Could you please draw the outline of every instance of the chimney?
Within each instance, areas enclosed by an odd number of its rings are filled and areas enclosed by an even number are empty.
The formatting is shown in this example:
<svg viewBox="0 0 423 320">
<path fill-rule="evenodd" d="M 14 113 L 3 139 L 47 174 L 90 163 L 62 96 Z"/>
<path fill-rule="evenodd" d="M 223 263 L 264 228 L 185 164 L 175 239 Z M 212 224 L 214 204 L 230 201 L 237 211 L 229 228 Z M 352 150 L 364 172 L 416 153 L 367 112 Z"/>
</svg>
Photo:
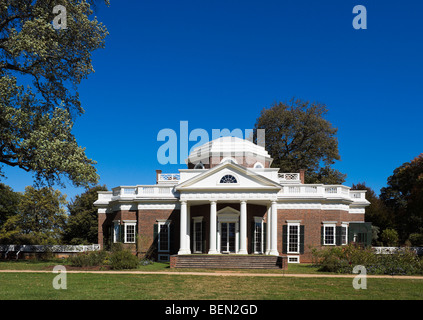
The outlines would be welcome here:
<svg viewBox="0 0 423 320">
<path fill-rule="evenodd" d="M 300 176 L 301 184 L 304 184 L 305 182 L 305 173 L 306 169 L 300 169 Z"/>
<path fill-rule="evenodd" d="M 156 170 L 156 184 L 158 184 L 159 180 L 159 176 L 162 172 L 162 170 Z"/>
</svg>

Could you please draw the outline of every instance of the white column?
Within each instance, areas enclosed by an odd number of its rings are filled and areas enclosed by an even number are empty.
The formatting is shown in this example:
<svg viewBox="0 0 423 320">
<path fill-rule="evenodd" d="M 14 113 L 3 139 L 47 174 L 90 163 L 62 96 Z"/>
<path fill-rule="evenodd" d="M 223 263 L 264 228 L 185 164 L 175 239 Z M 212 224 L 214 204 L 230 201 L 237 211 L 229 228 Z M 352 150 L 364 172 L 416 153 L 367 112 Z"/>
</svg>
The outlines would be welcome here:
<svg viewBox="0 0 423 320">
<path fill-rule="evenodd" d="M 216 226 L 217 221 L 216 223 L 217 209 L 216 211 L 217 206 L 216 201 L 211 201 L 210 204 L 210 237 L 209 250 L 208 254 L 218 254 L 217 250 L 216 233 L 217 233 Z"/>
<path fill-rule="evenodd" d="M 279 255 L 279 253 L 277 250 L 277 205 L 276 201 L 272 201 L 271 208 L 271 238 L 270 255 Z"/>
<path fill-rule="evenodd" d="M 266 243 L 265 254 L 268 255 L 270 254 L 271 236 L 271 208 L 269 205 L 267 208 L 266 234 Z"/>
<path fill-rule="evenodd" d="M 178 254 L 188 254 L 190 253 L 186 243 L 187 237 L 187 202 L 185 201 L 181 201 L 180 218 L 180 248 L 178 252 Z"/>
<path fill-rule="evenodd" d="M 247 205 L 246 201 L 241 201 L 240 206 L 240 243 L 239 254 L 247 254 Z"/>
<path fill-rule="evenodd" d="M 186 249 L 187 248 L 189 254 L 191 254 L 191 242 L 190 237 L 191 231 L 190 226 L 191 228 L 191 221 L 190 210 L 190 206 L 187 202 L 187 221 L 186 219 L 187 227 L 186 245 Z"/>
</svg>

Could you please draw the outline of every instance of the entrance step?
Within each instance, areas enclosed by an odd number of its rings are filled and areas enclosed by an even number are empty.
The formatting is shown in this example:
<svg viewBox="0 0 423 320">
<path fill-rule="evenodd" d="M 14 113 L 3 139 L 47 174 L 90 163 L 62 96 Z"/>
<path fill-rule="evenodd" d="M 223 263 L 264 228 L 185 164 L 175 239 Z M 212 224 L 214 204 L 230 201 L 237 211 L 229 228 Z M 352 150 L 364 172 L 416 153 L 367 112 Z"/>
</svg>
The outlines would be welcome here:
<svg viewBox="0 0 423 320">
<path fill-rule="evenodd" d="M 223 254 L 219 255 L 198 255 L 193 254 L 189 255 L 174 255 L 170 257 L 170 268 L 215 268 L 224 269 L 228 268 L 233 269 L 235 268 L 240 269 L 277 269 L 286 268 L 286 260 L 279 256 L 253 255 L 244 256 Z"/>
</svg>

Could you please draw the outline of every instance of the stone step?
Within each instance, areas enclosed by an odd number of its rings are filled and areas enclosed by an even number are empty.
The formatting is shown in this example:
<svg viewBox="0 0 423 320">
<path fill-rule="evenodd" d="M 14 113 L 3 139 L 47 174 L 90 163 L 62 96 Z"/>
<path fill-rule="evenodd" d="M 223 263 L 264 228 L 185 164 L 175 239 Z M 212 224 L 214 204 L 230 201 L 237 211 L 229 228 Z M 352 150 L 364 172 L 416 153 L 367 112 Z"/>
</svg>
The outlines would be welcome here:
<svg viewBox="0 0 423 320">
<path fill-rule="evenodd" d="M 254 256 L 218 255 L 175 255 L 170 258 L 175 262 L 171 263 L 171 267 L 180 268 L 232 268 L 255 269 L 277 269 L 282 267 L 282 261 L 281 257 L 271 256 Z"/>
</svg>

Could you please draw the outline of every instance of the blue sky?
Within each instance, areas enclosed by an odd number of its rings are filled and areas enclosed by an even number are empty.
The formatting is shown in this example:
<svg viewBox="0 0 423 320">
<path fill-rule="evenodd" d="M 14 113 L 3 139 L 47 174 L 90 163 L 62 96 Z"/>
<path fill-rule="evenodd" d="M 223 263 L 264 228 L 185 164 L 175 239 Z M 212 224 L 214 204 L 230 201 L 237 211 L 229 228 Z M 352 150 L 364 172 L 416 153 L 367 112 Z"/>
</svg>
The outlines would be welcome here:
<svg viewBox="0 0 423 320">
<path fill-rule="evenodd" d="M 364 181 L 378 193 L 395 168 L 423 152 L 421 134 L 423 86 L 423 2 L 412 0 L 401 1 L 324 1 L 169 0 L 139 1 L 111 0 L 111 7 L 100 5 L 95 14 L 107 27 L 110 34 L 106 40 L 106 48 L 93 53 L 93 65 L 96 72 L 83 81 L 79 88 L 82 105 L 86 112 L 75 122 L 74 133 L 80 145 L 86 147 L 87 155 L 98 162 L 96 167 L 101 178 L 100 183 L 110 188 L 120 185 L 155 184 L 155 169 L 165 172 L 176 172 L 185 165 L 161 165 L 157 159 L 157 150 L 164 143 L 156 140 L 158 132 L 167 127 L 179 133 L 180 121 L 188 121 L 189 129 L 202 128 L 211 134 L 212 129 L 251 129 L 263 108 L 277 101 L 286 101 L 294 97 L 326 104 L 329 110 L 327 118 L 338 129 L 339 151 L 342 159 L 334 167 L 348 175 L 346 185 Z M 4 182 L 17 191 L 23 191 L 25 186 L 32 184 L 32 175 L 16 168 L 4 168 L 8 178 Z M 355 15 L 351 12 L 356 4 L 367 7 L 367 30 L 355 30 L 351 24 Z M 70 199 L 84 190 L 69 185 L 63 191 Z"/>
</svg>

